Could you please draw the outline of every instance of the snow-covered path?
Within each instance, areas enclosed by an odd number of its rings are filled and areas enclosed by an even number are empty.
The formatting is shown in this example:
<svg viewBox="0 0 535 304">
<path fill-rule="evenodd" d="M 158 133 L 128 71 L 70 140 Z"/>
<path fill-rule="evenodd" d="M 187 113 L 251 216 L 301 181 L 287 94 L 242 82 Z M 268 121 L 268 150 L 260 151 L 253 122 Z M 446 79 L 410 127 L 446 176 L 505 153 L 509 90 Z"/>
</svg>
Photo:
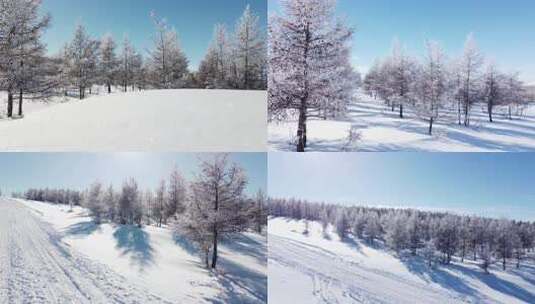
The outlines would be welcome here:
<svg viewBox="0 0 535 304">
<path fill-rule="evenodd" d="M 167 302 L 139 287 L 129 284 L 126 279 L 104 266 L 91 261 L 77 253 L 60 240 L 60 236 L 51 226 L 39 220 L 32 212 L 19 202 L 0 197 L 0 304 L 9 303 L 167 303 Z"/>
<path fill-rule="evenodd" d="M 502 304 L 519 303 L 535 303 L 534 285 L 535 281 L 535 268 L 532 261 L 525 259 L 520 269 L 510 268 L 504 272 L 499 264 L 491 265 L 490 274 L 485 274 L 475 262 L 466 260 L 463 264 L 457 261 L 447 266 L 428 267 L 421 257 L 408 254 L 400 257 L 385 249 L 381 243 L 372 246 L 351 237 L 346 240 L 341 241 L 330 225 L 326 237 L 320 223 L 310 221 L 307 234 L 304 222 L 282 218 L 269 219 L 268 236 L 269 264 L 268 289 L 269 301 L 275 303 L 307 304 L 312 303 L 405 303 L 409 304 L 420 303 L 497 303 Z"/>
<path fill-rule="evenodd" d="M 452 300 L 450 296 L 441 291 L 417 282 L 410 281 L 405 278 L 396 276 L 379 270 L 366 268 L 365 266 L 335 254 L 327 250 L 297 241 L 274 235 L 269 235 L 269 291 L 277 289 L 279 292 L 270 292 L 268 297 L 276 303 L 284 303 L 286 294 L 280 294 L 281 289 L 276 286 L 288 286 L 288 280 L 298 280 L 305 285 L 308 281 L 312 286 L 312 294 L 296 297 L 300 299 L 296 303 L 437 303 L 437 299 L 445 299 Z M 304 293 L 311 289 L 306 287 L 295 292 Z"/>
<path fill-rule="evenodd" d="M 132 151 L 166 152 L 171 151 L 194 152 L 261 152 L 266 150 L 267 98 L 266 91 L 196 90 L 150 90 L 139 92 L 117 93 L 109 95 L 92 96 L 81 101 L 77 100 L 48 107 L 27 114 L 24 118 L 12 120 L 6 119 L 0 120 L 0 150 L 17 151 L 81 151 L 85 152 Z"/>
</svg>

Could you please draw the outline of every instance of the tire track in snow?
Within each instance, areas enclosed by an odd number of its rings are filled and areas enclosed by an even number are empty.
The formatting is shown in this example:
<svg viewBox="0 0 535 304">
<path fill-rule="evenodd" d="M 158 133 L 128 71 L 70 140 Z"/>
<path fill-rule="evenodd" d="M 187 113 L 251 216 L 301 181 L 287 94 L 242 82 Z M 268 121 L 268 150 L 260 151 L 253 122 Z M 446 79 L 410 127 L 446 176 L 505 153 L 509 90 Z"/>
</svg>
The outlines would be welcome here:
<svg viewBox="0 0 535 304">
<path fill-rule="evenodd" d="M 41 221 L 31 212 L 18 202 L 6 199 L 0 199 L 0 304 L 9 303 L 136 303 L 171 303 L 159 297 L 151 294 L 143 288 L 129 284 L 126 279 L 105 266 L 92 261 L 72 250 L 65 244 L 61 242 L 60 235 L 49 225 Z"/>
</svg>

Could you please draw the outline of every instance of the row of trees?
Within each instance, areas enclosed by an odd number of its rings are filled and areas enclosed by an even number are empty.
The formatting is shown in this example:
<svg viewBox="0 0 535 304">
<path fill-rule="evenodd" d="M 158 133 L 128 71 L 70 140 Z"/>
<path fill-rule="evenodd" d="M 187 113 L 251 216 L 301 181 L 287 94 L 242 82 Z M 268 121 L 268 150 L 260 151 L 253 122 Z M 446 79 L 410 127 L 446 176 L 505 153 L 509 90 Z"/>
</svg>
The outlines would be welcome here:
<svg viewBox="0 0 535 304">
<path fill-rule="evenodd" d="M 7 91 L 7 117 L 13 117 L 14 96 L 18 93 L 19 103 L 18 115 L 22 116 L 22 101 L 30 98 L 41 99 L 60 94 L 67 95 L 71 89 L 76 89 L 78 97 L 82 99 L 91 91 L 94 85 L 104 85 L 110 94 L 113 86 L 119 86 L 125 91 L 139 89 L 211 88 L 232 89 L 267 89 L 265 36 L 259 23 L 259 19 L 248 6 L 239 20 L 232 35 L 228 34 L 223 25 L 216 25 L 214 39 L 197 72 L 190 72 L 188 60 L 180 45 L 177 32 L 167 24 L 165 20 L 151 13 L 155 28 L 155 32 L 152 38 L 153 45 L 145 56 L 135 48 L 126 36 L 119 45 L 109 33 L 101 39 L 92 38 L 81 24 L 77 26 L 72 40 L 63 47 L 59 54 L 51 57 L 46 55 L 46 49 L 41 37 L 50 24 L 50 15 L 41 15 L 41 0 L 0 0 L 0 77 L 0 91 Z"/>
<path fill-rule="evenodd" d="M 499 71 L 494 62 L 490 61 L 485 62 L 484 58 L 479 50 L 472 34 L 466 40 L 462 56 L 456 59 L 449 60 L 438 42 L 426 42 L 426 55 L 420 60 L 410 57 L 396 40 L 390 56 L 376 62 L 365 77 L 363 83 L 365 91 L 370 95 L 382 99 L 393 111 L 398 107 L 400 119 L 404 117 L 404 108 L 410 105 L 418 117 L 428 122 L 429 126 L 428 133 L 432 134 L 433 123 L 442 117 L 449 116 L 451 112 L 456 112 L 458 124 L 470 125 L 471 112 L 473 107 L 477 105 L 482 105 L 488 113 L 489 122 L 493 122 L 493 112 L 496 106 L 508 106 L 508 117 L 512 120 L 512 108 L 520 108 L 529 101 L 524 88 L 524 84 L 520 81 L 517 73 L 504 73 Z"/>
<path fill-rule="evenodd" d="M 279 217 L 287 217 L 295 219 L 321 222 L 326 235 L 330 224 L 339 236 L 344 239 L 351 235 L 366 241 L 370 244 L 381 242 L 399 254 L 407 250 L 413 255 L 421 254 L 431 264 L 435 263 L 439 254 L 442 264 L 449 264 L 454 256 L 458 257 L 462 263 L 469 257 L 479 262 L 484 271 L 488 273 L 488 267 L 496 261 L 500 261 L 505 271 L 508 259 L 515 259 L 517 268 L 520 267 L 522 259 L 535 248 L 535 223 L 500 219 L 493 219 L 475 216 L 464 216 L 445 213 L 405 209 L 359 207 L 355 206 L 349 207 L 327 204 L 310 203 L 306 201 L 291 199 L 269 199 L 269 215 Z"/>
<path fill-rule="evenodd" d="M 271 120 L 283 120 L 289 117 L 298 117 L 298 123 L 296 142 L 296 148 L 298 152 L 303 152 L 307 145 L 307 120 L 314 117 L 324 119 L 339 116 L 346 112 L 347 106 L 352 100 L 360 78 L 359 74 L 353 70 L 350 60 L 351 44 L 353 31 L 338 20 L 335 15 L 336 0 L 281 0 L 282 14 L 273 16 L 269 23 L 268 36 L 268 108 Z"/>
<path fill-rule="evenodd" d="M 236 233 L 251 230 L 261 233 L 267 225 L 267 208 L 265 195 L 260 191 L 256 197 L 249 197 L 244 192 L 248 181 L 245 171 L 235 163 L 229 162 L 227 155 L 219 155 L 211 159 L 203 160 L 200 165 L 200 173 L 190 182 L 186 181 L 175 167 L 167 180 L 163 179 L 155 190 L 141 190 L 134 178 L 126 180 L 119 191 L 110 186 L 106 187 L 98 181 L 93 183 L 84 191 L 41 189 L 30 189 L 23 194 L 25 199 L 63 204 L 80 205 L 88 209 L 95 222 L 99 224 L 105 221 L 112 222 L 122 225 L 166 225 L 173 228 L 178 235 L 186 238 L 197 245 L 208 268 L 216 268 L 218 255 L 218 245 L 221 239 Z"/>
</svg>

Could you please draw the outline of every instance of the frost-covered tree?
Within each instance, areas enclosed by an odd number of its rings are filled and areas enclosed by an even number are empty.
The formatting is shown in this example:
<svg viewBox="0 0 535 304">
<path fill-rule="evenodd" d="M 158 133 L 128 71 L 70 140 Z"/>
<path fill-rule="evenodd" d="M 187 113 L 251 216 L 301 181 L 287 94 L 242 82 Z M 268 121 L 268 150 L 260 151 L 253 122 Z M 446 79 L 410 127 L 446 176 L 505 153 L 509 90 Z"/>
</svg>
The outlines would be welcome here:
<svg viewBox="0 0 535 304">
<path fill-rule="evenodd" d="M 513 226 L 511 222 L 507 220 L 503 219 L 498 223 L 496 239 L 497 246 L 496 249 L 497 257 L 502 260 L 502 267 L 504 271 L 506 267 L 507 258 L 509 258 L 512 256 L 513 246 L 513 239 L 512 234 Z"/>
<path fill-rule="evenodd" d="M 480 247 L 479 251 L 479 255 L 480 257 L 482 262 L 481 262 L 480 266 L 484 271 L 484 272 L 488 274 L 489 273 L 488 269 L 492 263 L 493 261 L 492 253 L 490 249 L 489 245 L 485 244 Z"/>
<path fill-rule="evenodd" d="M 449 87 L 448 82 L 448 78 L 444 52 L 438 43 L 434 42 L 427 42 L 427 53 L 421 68 L 420 76 L 417 81 L 418 100 L 417 105 L 417 111 L 418 115 L 429 123 L 428 134 L 432 134 L 433 123 L 439 118 L 440 111 L 449 97 L 448 92 Z"/>
<path fill-rule="evenodd" d="M 178 213 L 184 212 L 184 208 L 186 199 L 186 186 L 185 181 L 176 166 L 171 173 L 169 179 L 167 198 L 164 211 L 166 220 L 171 217 L 173 217 Z"/>
<path fill-rule="evenodd" d="M 298 152 L 303 152 L 307 144 L 307 120 L 312 117 L 325 117 L 343 114 L 354 93 L 356 76 L 350 64 L 350 43 L 353 31 L 335 18 L 335 0 L 282 0 L 282 15 L 274 15 L 270 21 L 268 33 L 268 108 L 271 119 L 284 119 L 291 115 L 296 115 L 298 120 L 296 146 Z"/>
<path fill-rule="evenodd" d="M 121 224 L 133 224 L 137 222 L 141 213 L 140 208 L 140 200 L 138 186 L 136 180 L 131 178 L 123 183 L 121 192 L 120 197 L 118 203 L 118 210 Z"/>
<path fill-rule="evenodd" d="M 106 208 L 103 201 L 102 194 L 102 184 L 96 180 L 90 187 L 86 199 L 85 205 L 88 209 L 96 224 L 100 224 L 101 220 Z"/>
<path fill-rule="evenodd" d="M 50 90 L 50 85 L 46 79 L 48 62 L 44 59 L 44 46 L 41 42 L 41 38 L 50 21 L 50 16 L 41 14 L 41 0 L 2 0 L 0 4 L 0 89 L 7 91 L 7 117 L 13 117 L 14 96 L 17 92 L 19 96 L 19 116 L 22 116 L 22 107 L 23 95 L 27 93 L 34 94 Z"/>
<path fill-rule="evenodd" d="M 453 255 L 455 254 L 457 246 L 457 220 L 454 216 L 446 215 L 437 221 L 435 245 L 436 245 L 438 251 L 442 252 L 442 262 L 445 264 L 449 264 Z"/>
<path fill-rule="evenodd" d="M 116 44 L 111 34 L 106 34 L 102 39 L 100 45 L 100 71 L 103 83 L 106 85 L 108 93 L 111 93 L 111 87 L 115 84 L 117 75 L 117 71 L 119 63 L 116 53 Z"/>
<path fill-rule="evenodd" d="M 259 25 L 259 17 L 251 11 L 250 6 L 248 5 L 237 23 L 234 38 L 235 59 L 237 67 L 238 88 L 245 89 L 261 89 L 265 88 L 265 75 L 266 51 L 265 38 Z"/>
<path fill-rule="evenodd" d="M 370 244 L 374 245 L 374 240 L 378 238 L 381 234 L 382 233 L 381 229 L 381 225 L 378 217 L 377 214 L 371 213 L 369 217 L 366 220 L 366 222 L 364 228 L 364 233 L 366 236 Z"/>
<path fill-rule="evenodd" d="M 160 18 L 153 12 L 151 15 L 155 26 L 156 32 L 153 37 L 153 41 L 154 45 L 149 55 L 149 61 L 152 75 L 151 79 L 153 87 L 164 89 L 179 88 L 184 86 L 184 78 L 188 73 L 188 61 L 179 44 L 177 32 L 173 29 L 169 29 L 166 20 Z"/>
<path fill-rule="evenodd" d="M 69 71 L 69 78 L 74 86 L 78 88 L 79 92 L 79 98 L 81 99 L 85 98 L 86 89 L 90 89 L 92 85 L 96 82 L 97 72 L 97 67 L 99 47 L 99 41 L 93 40 L 87 33 L 84 27 L 80 23 L 76 29 L 73 39 L 67 49 L 67 56 Z"/>
<path fill-rule="evenodd" d="M 206 245 L 207 240 L 211 242 L 211 247 L 212 257 L 210 267 L 216 268 L 218 256 L 218 245 L 221 238 L 228 234 L 239 232 L 244 227 L 238 224 L 248 217 L 248 213 L 241 208 L 243 202 L 242 197 L 247 181 L 244 170 L 235 163 L 230 162 L 227 155 L 217 155 L 210 159 L 205 160 L 200 164 L 201 171 L 191 184 L 191 200 L 193 207 L 188 209 L 188 214 L 191 219 L 187 222 L 187 233 L 201 239 L 200 245 L 202 247 Z"/>
<path fill-rule="evenodd" d="M 336 215 L 335 223 L 334 223 L 336 231 L 338 235 L 342 240 L 346 238 L 349 231 L 349 222 L 345 210 L 341 209 L 339 209 Z"/>
<path fill-rule="evenodd" d="M 387 225 L 385 228 L 386 231 L 385 238 L 386 243 L 389 247 L 397 252 L 399 252 L 406 247 L 407 242 L 408 238 L 406 231 L 405 225 L 408 217 L 404 214 L 393 214 L 387 223 Z"/>
<path fill-rule="evenodd" d="M 155 203 L 155 207 L 153 210 L 153 215 L 156 219 L 158 223 L 158 226 L 161 227 L 163 222 L 165 222 L 165 208 L 167 196 L 166 189 L 167 189 L 165 180 L 162 179 L 157 189 L 156 188 Z"/>
<path fill-rule="evenodd" d="M 136 75 L 138 68 L 139 63 L 141 60 L 141 56 L 137 52 L 131 43 L 128 37 L 125 36 L 122 44 L 122 48 L 119 61 L 119 70 L 118 70 L 120 82 L 123 88 L 124 92 L 127 92 L 130 85 L 133 85 Z"/>
<path fill-rule="evenodd" d="M 390 75 L 388 83 L 389 88 L 392 93 L 391 97 L 391 101 L 394 104 L 399 106 L 399 117 L 403 118 L 404 111 L 404 106 L 411 102 L 411 89 L 415 80 L 414 61 L 408 56 L 398 40 L 396 39 L 393 44 L 391 57 L 389 59 L 389 75 Z"/>
<path fill-rule="evenodd" d="M 103 202 L 105 206 L 105 211 L 108 217 L 111 221 L 115 221 L 117 217 L 118 212 L 117 207 L 117 196 L 114 190 L 112 185 L 110 184 L 107 189 L 103 192 L 102 199 Z"/>
<path fill-rule="evenodd" d="M 466 40 L 462 57 L 459 61 L 458 71 L 460 78 L 460 86 L 458 89 L 462 106 L 462 112 L 464 116 L 464 126 L 470 126 L 470 114 L 471 106 L 478 101 L 481 95 L 481 69 L 484 61 L 476 42 L 473 34 L 469 34 Z"/>
</svg>

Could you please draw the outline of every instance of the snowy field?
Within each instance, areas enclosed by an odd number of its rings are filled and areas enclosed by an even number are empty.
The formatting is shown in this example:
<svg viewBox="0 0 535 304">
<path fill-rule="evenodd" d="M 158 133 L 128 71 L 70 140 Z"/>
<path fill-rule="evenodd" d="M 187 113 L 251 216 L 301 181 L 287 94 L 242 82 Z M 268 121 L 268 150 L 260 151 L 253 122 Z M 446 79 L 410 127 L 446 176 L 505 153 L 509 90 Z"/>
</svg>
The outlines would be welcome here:
<svg viewBox="0 0 535 304">
<path fill-rule="evenodd" d="M 149 90 L 149 91 L 107 94 L 89 97 L 81 101 L 74 99 L 68 102 L 53 102 L 48 104 L 33 102 L 24 104 L 25 116 L 21 119 L 5 119 L 5 103 L 1 102 L 4 119 L 0 119 L 0 149 L 6 151 L 154 151 L 186 151 L 190 152 L 229 151 L 265 151 L 266 144 L 266 91 L 198 90 Z M 18 108 L 18 103 L 14 104 L 14 113 Z"/>
<path fill-rule="evenodd" d="M 535 260 L 533 256 L 517 270 L 511 264 L 507 271 L 502 271 L 498 264 L 489 268 L 490 274 L 486 274 L 476 265 L 469 262 L 461 263 L 455 261 L 449 266 L 439 266 L 434 269 L 429 269 L 423 261 L 417 257 L 396 258 L 379 243 L 375 248 L 356 240 L 342 242 L 335 232 L 328 233 L 328 238 L 323 237 L 320 223 L 309 222 L 309 235 L 304 234 L 305 226 L 304 222 L 279 218 L 269 219 L 268 229 L 269 271 L 268 287 L 269 301 L 275 303 L 439 303 L 535 303 Z"/>
<path fill-rule="evenodd" d="M 417 118 L 410 108 L 406 108 L 403 119 L 399 119 L 399 110 L 392 112 L 380 100 L 374 100 L 367 95 L 359 94 L 356 102 L 350 105 L 346 119 L 336 121 L 328 120 L 310 120 L 307 125 L 308 146 L 306 151 L 323 151 L 333 152 L 345 150 L 373 152 L 377 151 L 444 152 L 508 152 L 535 151 L 535 105 L 525 110 L 521 118 L 515 117 L 512 121 L 505 118 L 506 108 L 495 108 L 494 123 L 488 122 L 488 115 L 482 110 L 483 105 L 477 105 L 473 107 L 471 127 L 459 126 L 456 122 L 456 113 L 451 112 L 441 118 L 433 127 L 433 136 L 428 135 L 428 123 Z M 269 149 L 277 151 L 295 151 L 295 145 L 290 145 L 291 140 L 296 134 L 297 124 L 296 120 L 280 123 L 271 122 L 268 126 Z M 349 132 L 352 128 L 360 134 L 360 139 L 353 143 L 349 143 L 348 138 Z"/>
<path fill-rule="evenodd" d="M 0 304 L 11 303 L 267 303 L 267 258 L 266 238 L 255 234 L 242 234 L 232 240 L 225 241 L 221 246 L 220 265 L 216 273 L 211 273 L 204 268 L 195 250 L 184 240 L 173 236 L 169 229 L 147 226 L 142 229 L 130 226 L 118 226 L 109 224 L 95 225 L 82 208 L 76 207 L 69 213 L 69 207 L 29 201 L 0 198 Z"/>
</svg>

